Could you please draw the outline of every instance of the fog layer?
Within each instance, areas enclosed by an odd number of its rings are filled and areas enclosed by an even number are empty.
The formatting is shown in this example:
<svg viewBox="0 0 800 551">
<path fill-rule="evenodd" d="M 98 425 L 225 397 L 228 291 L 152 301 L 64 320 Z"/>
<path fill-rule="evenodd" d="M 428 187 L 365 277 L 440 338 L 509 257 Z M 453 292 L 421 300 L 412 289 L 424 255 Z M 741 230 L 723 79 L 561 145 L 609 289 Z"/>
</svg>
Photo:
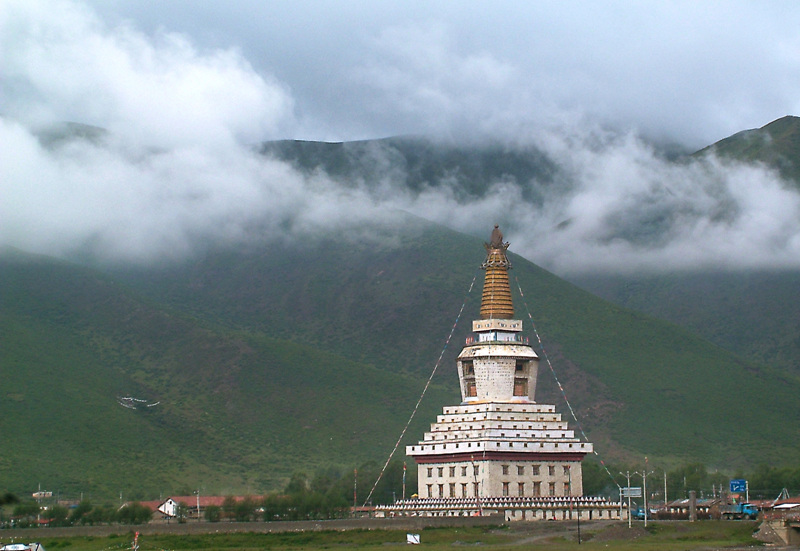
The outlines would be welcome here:
<svg viewBox="0 0 800 551">
<path fill-rule="evenodd" d="M 677 164 L 663 160 L 633 132 L 610 133 L 580 110 L 553 108 L 533 126 L 511 124 L 525 103 L 510 101 L 503 108 L 487 112 L 487 128 L 506 125 L 509 135 L 495 137 L 510 147 L 538 147 L 561 167 L 564 177 L 539 203 L 528 200 L 521 189 L 531 182 L 489 181 L 492 191 L 478 198 L 464 198 L 457 179 L 413 193 L 403 186 L 393 165 L 380 183 L 339 182 L 323 173 L 307 176 L 280 162 L 254 153 L 254 143 L 287 136 L 303 126 L 292 87 L 254 66 L 236 48 L 201 48 L 185 35 L 167 32 L 147 34 L 128 24 L 109 25 L 84 5 L 70 2 L 10 2 L 0 10 L 4 80 L 0 124 L 0 244 L 60 256 L 89 255 L 105 259 L 142 262 L 165 258 L 184 258 L 210 242 L 240 243 L 263 237 L 299 237 L 390 219 L 401 210 L 480 237 L 501 222 L 514 251 L 559 273 L 599 270 L 614 272 L 698 268 L 800 267 L 800 194 L 772 171 L 762 167 L 725 164 L 715 160 Z M 451 125 L 452 110 L 476 108 L 478 99 L 458 95 L 458 78 L 501 89 L 514 84 L 515 68 L 494 63 L 490 55 L 462 58 L 460 64 L 450 65 L 445 51 L 440 53 L 437 72 L 448 84 L 425 91 L 404 89 L 403 74 L 365 65 L 362 77 L 396 95 L 407 113 L 426 101 L 425 94 L 438 94 L 441 135 L 457 141 L 470 130 L 462 123 Z M 81 139 L 54 139 L 48 129 L 62 121 L 86 123 L 106 129 Z M 379 45 L 408 58 L 399 35 L 382 34 Z M 487 141 L 492 132 L 475 129 Z"/>
</svg>

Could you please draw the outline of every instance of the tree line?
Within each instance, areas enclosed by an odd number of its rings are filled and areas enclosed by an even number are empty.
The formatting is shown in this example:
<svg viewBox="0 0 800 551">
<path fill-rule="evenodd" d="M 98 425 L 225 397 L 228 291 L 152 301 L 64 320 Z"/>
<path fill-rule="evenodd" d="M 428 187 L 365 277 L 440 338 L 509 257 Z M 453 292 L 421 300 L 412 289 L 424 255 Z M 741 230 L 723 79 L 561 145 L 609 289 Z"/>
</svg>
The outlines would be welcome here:
<svg viewBox="0 0 800 551">
<path fill-rule="evenodd" d="M 7 527 L 23 528 L 37 526 L 41 521 L 45 521 L 49 526 L 68 526 L 83 525 L 120 524 L 137 525 L 149 522 L 152 518 L 152 511 L 145 506 L 135 502 L 118 507 L 109 504 L 99 505 L 94 505 L 87 501 L 83 501 L 70 508 L 60 504 L 55 504 L 42 507 L 39 502 L 32 500 L 21 501 L 15 498 L 15 503 L 11 511 L 10 516 L 0 512 L 0 526 Z"/>
<path fill-rule="evenodd" d="M 309 476 L 306 472 L 295 472 L 283 489 L 258 498 L 250 497 L 242 499 L 226 498 L 221 506 L 212 505 L 205 508 L 204 519 L 209 522 L 230 521 L 237 522 L 291 520 L 317 520 L 347 517 L 352 514 L 352 506 L 365 504 L 370 493 L 369 505 L 389 504 L 403 497 L 403 461 L 392 461 L 376 485 L 382 466 L 373 462 L 361 465 L 358 469 L 324 468 Z M 668 501 L 688 497 L 690 491 L 696 491 L 699 498 L 717 495 L 727 490 L 730 478 L 738 478 L 748 480 L 751 499 L 775 499 L 785 487 L 791 496 L 800 494 L 800 465 L 778 467 L 762 464 L 750 472 L 737 471 L 732 474 L 712 470 L 702 463 L 689 463 L 666 472 Z M 0 526 L 9 526 L 12 521 L 16 527 L 33 526 L 41 519 L 47 519 L 52 526 L 111 524 L 143 524 L 154 518 L 151 510 L 135 501 L 121 507 L 109 504 L 95 505 L 85 500 L 69 508 L 55 503 L 43 509 L 37 501 L 23 500 L 10 493 L 0 494 Z M 593 461 L 584 461 L 583 466 L 584 495 L 619 498 L 619 486 L 625 486 L 628 480 L 619 473 L 631 472 L 631 486 L 641 486 L 644 465 L 603 465 Z M 655 465 L 648 465 L 648 498 L 657 501 L 663 500 L 665 470 Z M 405 484 L 407 498 L 416 492 L 416 468 L 413 464 L 407 470 Z M 191 504 L 180 503 L 176 517 L 177 522 L 187 522 L 194 510 Z"/>
<path fill-rule="evenodd" d="M 666 496 L 668 501 L 689 497 L 689 491 L 695 491 L 698 498 L 708 498 L 728 491 L 730 479 L 747 479 L 750 499 L 776 499 L 785 488 L 790 495 L 800 495 L 800 465 L 778 467 L 765 464 L 760 464 L 751 471 L 741 469 L 731 472 L 722 472 L 716 469 L 711 469 L 702 462 L 692 462 L 669 470 L 650 463 L 647 467 L 648 478 L 647 483 L 649 498 L 664 501 L 664 478 L 666 472 Z M 585 461 L 583 467 L 584 494 L 606 496 L 610 498 L 618 497 L 619 493 L 618 486 L 627 486 L 627 480 L 623 473 L 631 473 L 631 486 L 642 486 L 642 474 L 645 470 L 644 462 L 638 465 L 630 465 L 616 464 L 607 466 L 608 472 L 599 462 Z"/>
<path fill-rule="evenodd" d="M 209 522 L 230 521 L 239 522 L 289 520 L 317 520 L 347 517 L 352 514 L 352 506 L 363 504 L 379 476 L 382 466 L 370 461 L 353 470 L 333 467 L 319 470 L 312 475 L 296 471 L 282 490 L 268 494 L 264 497 L 226 498 L 221 506 L 211 505 L 204 509 L 204 519 Z M 129 503 L 122 506 L 108 504 L 96 505 L 84 500 L 70 508 L 57 504 L 41 507 L 37 501 L 21 499 L 7 492 L 0 502 L 0 526 L 26 527 L 35 525 L 43 518 L 52 526 L 115 524 L 143 524 L 153 519 L 153 511 L 137 502 Z M 403 473 L 403 461 L 393 461 L 387 467 L 370 498 L 370 504 L 388 504 L 402 497 Z M 180 523 L 193 518 L 193 504 L 179 503 L 175 520 Z M 416 487 L 416 470 L 410 468 L 407 486 L 413 492 Z"/>
</svg>

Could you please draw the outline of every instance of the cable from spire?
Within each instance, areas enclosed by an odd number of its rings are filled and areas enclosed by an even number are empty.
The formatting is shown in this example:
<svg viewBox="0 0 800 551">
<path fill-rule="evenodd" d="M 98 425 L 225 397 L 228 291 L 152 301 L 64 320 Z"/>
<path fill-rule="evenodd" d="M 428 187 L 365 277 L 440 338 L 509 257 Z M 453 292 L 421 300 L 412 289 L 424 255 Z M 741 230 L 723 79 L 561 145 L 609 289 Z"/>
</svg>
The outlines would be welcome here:
<svg viewBox="0 0 800 551">
<path fill-rule="evenodd" d="M 549 358 L 543 345 L 543 343 L 535 324 L 520 284 L 518 278 L 514 277 L 522 300 L 524 305 L 543 356 L 552 374 L 557 385 L 574 421 L 585 441 L 590 442 L 572 406 Z M 619 485 L 598 453 L 596 449 L 593 448 L 592 452 L 596 457 L 615 485 L 619 488 Z"/>
<path fill-rule="evenodd" d="M 366 506 L 369 502 L 386 469 L 394 454 L 397 450 L 419 407 L 442 360 L 444 354 L 454 333 L 474 285 L 477 278 L 478 272 L 476 271 L 454 323 L 444 345 L 420 396 L 410 416 L 378 476 L 363 505 Z"/>
</svg>

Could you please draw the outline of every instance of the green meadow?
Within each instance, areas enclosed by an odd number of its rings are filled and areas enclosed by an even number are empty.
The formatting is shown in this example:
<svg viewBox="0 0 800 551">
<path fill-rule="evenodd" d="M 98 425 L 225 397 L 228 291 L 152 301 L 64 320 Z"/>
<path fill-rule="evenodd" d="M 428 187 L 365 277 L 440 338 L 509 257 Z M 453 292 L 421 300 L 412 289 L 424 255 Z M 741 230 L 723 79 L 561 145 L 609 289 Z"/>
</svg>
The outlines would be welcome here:
<svg viewBox="0 0 800 551">
<path fill-rule="evenodd" d="M 752 536 L 757 527 L 755 522 L 706 521 L 693 523 L 676 521 L 650 523 L 646 530 L 640 522 L 629 529 L 625 523 L 584 523 L 581 527 L 581 543 L 578 542 L 578 526 L 574 523 L 515 523 L 511 525 L 458 528 L 427 528 L 419 531 L 421 548 L 433 551 L 467 548 L 495 551 L 522 549 L 543 549 L 559 551 L 613 549 L 617 551 L 636 550 L 663 551 L 749 547 L 760 545 Z M 397 545 L 406 546 L 406 530 L 352 530 L 348 531 L 321 531 L 266 533 L 229 533 L 139 536 L 140 551 L 157 550 L 183 551 L 196 550 L 236 551 L 342 549 L 385 550 Z M 133 532 L 101 537 L 36 538 L 49 550 L 102 551 L 116 549 L 130 549 L 133 541 Z"/>
</svg>

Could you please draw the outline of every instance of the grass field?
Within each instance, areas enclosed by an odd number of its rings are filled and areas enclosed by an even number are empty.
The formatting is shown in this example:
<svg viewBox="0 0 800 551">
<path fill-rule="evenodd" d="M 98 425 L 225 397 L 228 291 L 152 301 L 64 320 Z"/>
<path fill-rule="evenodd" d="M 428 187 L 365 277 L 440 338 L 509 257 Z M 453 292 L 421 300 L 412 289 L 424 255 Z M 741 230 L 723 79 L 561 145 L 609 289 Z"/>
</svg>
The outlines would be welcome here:
<svg viewBox="0 0 800 551">
<path fill-rule="evenodd" d="M 432 551 L 468 547 L 496 551 L 518 549 L 545 549 L 558 551 L 603 549 L 664 551 L 701 549 L 705 550 L 750 547 L 760 545 L 753 537 L 757 522 L 743 522 L 704 521 L 693 523 L 672 521 L 651 523 L 646 530 L 639 522 L 629 529 L 624 523 L 595 522 L 582 524 L 580 545 L 578 541 L 577 523 L 515 523 L 502 527 L 485 526 L 450 528 L 427 528 L 420 531 L 421 546 Z M 262 533 L 167 534 L 141 536 L 138 543 L 140 551 L 157 550 L 207 550 L 230 551 L 341 549 L 384 550 L 393 545 L 406 545 L 406 530 L 350 530 L 346 531 L 317 531 Z M 49 550 L 101 551 L 132 548 L 133 531 L 102 537 L 35 538 Z M 2 543 L 8 543 L 9 538 L 2 538 Z"/>
</svg>

